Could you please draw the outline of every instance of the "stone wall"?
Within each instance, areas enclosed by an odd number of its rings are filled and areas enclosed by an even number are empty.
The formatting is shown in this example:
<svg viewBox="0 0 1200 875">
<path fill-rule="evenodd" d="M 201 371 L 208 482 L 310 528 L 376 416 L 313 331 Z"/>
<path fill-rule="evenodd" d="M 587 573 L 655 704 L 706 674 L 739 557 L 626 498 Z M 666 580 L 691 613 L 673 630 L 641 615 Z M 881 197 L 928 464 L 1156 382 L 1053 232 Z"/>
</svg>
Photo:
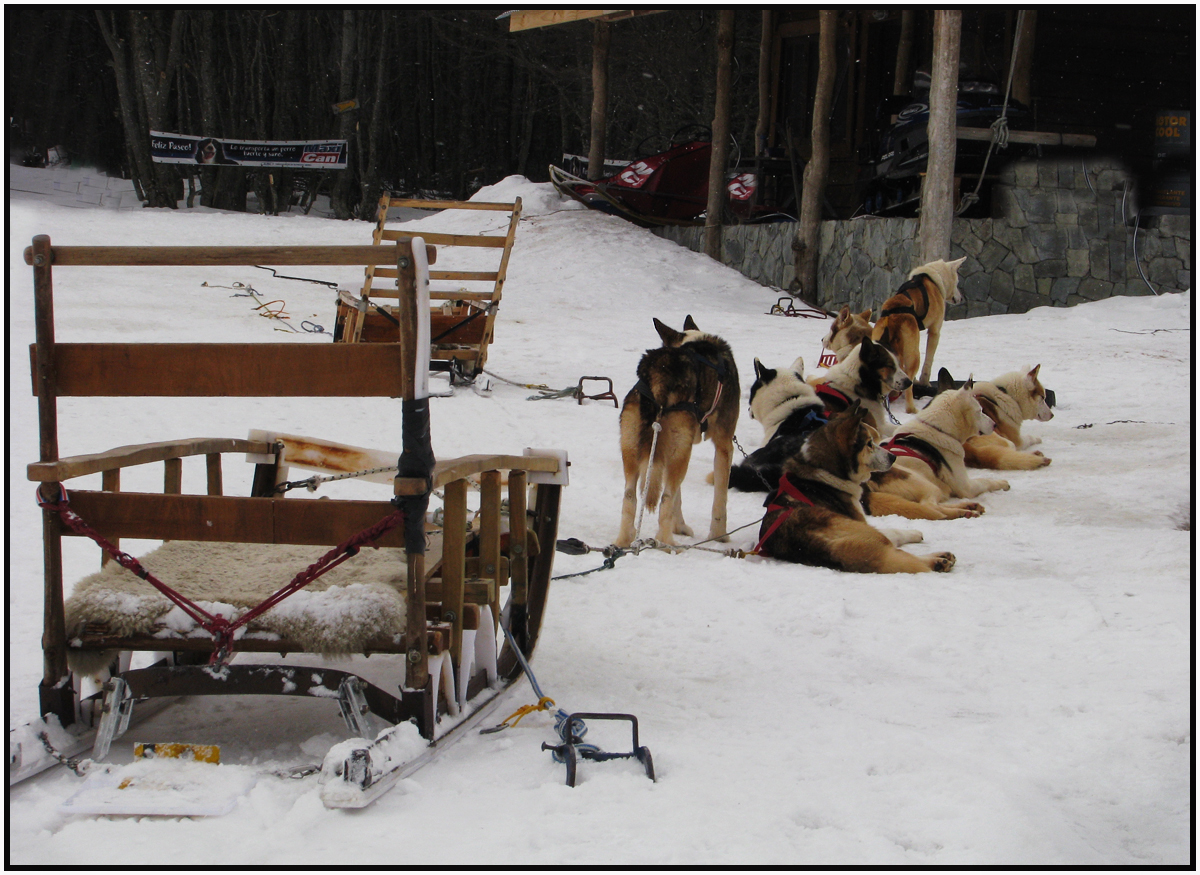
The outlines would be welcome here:
<svg viewBox="0 0 1200 875">
<path fill-rule="evenodd" d="M 967 256 L 959 275 L 965 302 L 948 308 L 947 318 L 1023 312 L 1040 305 L 1063 306 L 1120 295 L 1146 295 L 1191 289 L 1191 216 L 1143 217 L 1135 233 L 1136 195 L 1132 178 L 1118 161 L 1076 157 L 1015 162 L 1002 169 L 992 191 L 992 218 L 953 220 L 950 259 Z M 918 219 L 863 217 L 850 220 L 821 222 L 817 304 L 832 313 L 845 304 L 856 310 L 876 309 L 904 280 L 916 261 Z M 723 230 L 722 261 L 761 284 L 785 290 L 794 277 L 793 237 L 796 223 L 727 226 Z M 662 228 L 656 232 L 696 251 L 703 250 L 703 228 Z"/>
</svg>

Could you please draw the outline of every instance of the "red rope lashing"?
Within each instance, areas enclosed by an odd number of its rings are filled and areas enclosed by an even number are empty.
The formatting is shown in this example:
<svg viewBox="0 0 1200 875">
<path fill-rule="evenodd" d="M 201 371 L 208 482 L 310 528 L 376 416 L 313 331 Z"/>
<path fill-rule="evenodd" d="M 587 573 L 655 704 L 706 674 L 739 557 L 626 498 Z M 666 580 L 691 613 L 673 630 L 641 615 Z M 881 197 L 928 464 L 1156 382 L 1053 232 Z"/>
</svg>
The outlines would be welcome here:
<svg viewBox="0 0 1200 875">
<path fill-rule="evenodd" d="M 374 541 L 404 521 L 404 513 L 398 509 L 374 525 L 350 537 L 294 577 L 291 582 L 232 622 L 220 614 L 212 615 L 155 577 L 133 556 L 120 550 L 80 518 L 69 506 L 66 491 L 61 485 L 58 501 L 47 501 L 38 489 L 36 495 L 39 506 L 57 512 L 64 523 L 76 533 L 90 538 L 113 557 L 120 565 L 148 582 L 214 637 L 215 648 L 209 664 L 224 664 L 232 654 L 234 635 L 237 629 L 253 620 L 294 593 L 358 553 L 363 544 L 374 545 Z"/>
</svg>

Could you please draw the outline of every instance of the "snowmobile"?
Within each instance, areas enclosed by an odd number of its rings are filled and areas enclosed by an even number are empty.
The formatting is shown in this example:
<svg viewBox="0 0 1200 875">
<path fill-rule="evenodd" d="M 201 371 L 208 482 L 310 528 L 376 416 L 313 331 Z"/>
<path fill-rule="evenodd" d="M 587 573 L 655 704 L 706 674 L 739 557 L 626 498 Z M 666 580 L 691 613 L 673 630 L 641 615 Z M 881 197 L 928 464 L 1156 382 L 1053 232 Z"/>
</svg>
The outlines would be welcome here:
<svg viewBox="0 0 1200 875">
<path fill-rule="evenodd" d="M 865 170 L 864 213 L 899 215 L 907 208 L 914 211 L 920 196 L 921 176 L 928 160 L 929 74 L 918 71 L 915 78 L 913 95 L 885 99 L 879 108 L 879 123 L 882 128 L 894 112 L 896 121 L 884 130 Z M 1026 106 L 1010 98 L 1005 112 L 1003 92 L 994 83 L 977 80 L 965 80 L 959 83 L 956 116 L 957 127 L 989 128 L 1004 112 L 1010 128 L 1019 129 L 1030 127 L 1033 117 Z M 967 175 L 980 172 L 988 142 L 958 140 L 955 167 L 956 175 Z"/>
</svg>

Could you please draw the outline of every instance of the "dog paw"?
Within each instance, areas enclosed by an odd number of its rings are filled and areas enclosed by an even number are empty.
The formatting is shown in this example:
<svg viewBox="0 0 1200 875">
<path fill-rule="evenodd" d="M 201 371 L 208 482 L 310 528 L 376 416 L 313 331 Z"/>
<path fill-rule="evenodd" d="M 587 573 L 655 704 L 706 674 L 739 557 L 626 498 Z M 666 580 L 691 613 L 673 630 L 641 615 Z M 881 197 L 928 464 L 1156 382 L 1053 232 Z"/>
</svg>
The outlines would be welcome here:
<svg viewBox="0 0 1200 875">
<path fill-rule="evenodd" d="M 929 556 L 931 570 L 937 572 L 949 572 L 954 566 L 956 562 L 956 558 L 953 553 L 945 552 L 934 554 Z"/>
<path fill-rule="evenodd" d="M 989 483 L 988 491 L 1008 491 L 1010 488 L 1010 484 L 1005 480 L 996 480 L 987 482 Z"/>
<path fill-rule="evenodd" d="M 685 523 L 681 522 L 674 527 L 673 533 L 685 537 L 692 537 L 694 533 L 693 529 Z"/>
</svg>

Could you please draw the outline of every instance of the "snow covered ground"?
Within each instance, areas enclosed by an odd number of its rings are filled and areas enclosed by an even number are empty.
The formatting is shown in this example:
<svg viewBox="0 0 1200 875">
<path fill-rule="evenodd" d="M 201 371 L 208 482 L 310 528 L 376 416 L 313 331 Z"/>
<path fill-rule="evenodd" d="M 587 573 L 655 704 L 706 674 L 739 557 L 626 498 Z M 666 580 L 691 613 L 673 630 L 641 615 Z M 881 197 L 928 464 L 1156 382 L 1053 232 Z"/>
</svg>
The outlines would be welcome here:
<svg viewBox="0 0 1200 875">
<path fill-rule="evenodd" d="M 9 790 L 8 862 L 19 865 L 736 865 L 1187 865 L 1191 859 L 1192 304 L 1190 291 L 948 323 L 936 359 L 958 376 L 990 377 L 1035 363 L 1058 398 L 1053 421 L 1026 425 L 1054 464 L 1036 472 L 1010 472 L 1011 491 L 984 495 L 984 517 L 941 522 L 879 521 L 925 532 L 910 552 L 954 551 L 958 563 L 949 575 L 858 575 L 699 551 L 623 556 L 612 569 L 554 583 L 534 667 L 543 690 L 563 709 L 636 713 L 659 775 L 651 784 L 633 762 L 581 763 L 575 789 L 539 744 L 554 740 L 550 715 L 537 712 L 500 735 L 473 735 L 361 813 L 326 811 L 315 780 L 263 776 L 225 818 L 91 817 L 59 813 L 81 780 L 61 767 Z M 616 535 L 622 487 L 616 411 L 610 403 L 538 400 L 520 383 L 566 388 L 583 376 L 608 375 L 623 396 L 642 351 L 658 344 L 651 316 L 680 327 L 686 314 L 732 344 L 747 398 L 754 357 L 779 367 L 801 354 L 814 372 L 827 322 L 766 315 L 779 293 L 619 219 L 587 211 L 545 186 L 512 177 L 478 193 L 477 200 L 525 199 L 489 364 L 492 398 L 466 391 L 432 402 L 433 444 L 439 456 L 557 446 L 570 452 L 571 484 L 564 492 L 560 535 L 602 547 Z M 368 223 L 196 211 L 76 209 L 16 190 L 9 195 L 9 725 L 36 718 L 42 608 L 40 526 L 25 468 L 38 454 L 36 403 L 30 393 L 28 345 L 33 339 L 32 283 L 20 253 L 37 232 L 60 244 L 364 244 Z M 54 273 L 58 340 L 330 342 L 327 336 L 282 330 L 226 285 L 249 283 L 292 315 L 333 329 L 333 291 L 250 268 L 61 268 Z M 66 399 L 58 405 L 62 455 L 94 452 L 130 443 L 271 429 L 399 450 L 399 403 L 375 400 Z M 226 770 L 314 762 L 346 735 L 333 703 L 273 703 L 261 709 L 196 699 L 170 708 L 114 744 L 114 757 L 128 757 L 132 741 L 221 743 Z M 712 446 L 696 446 L 684 493 L 685 516 L 699 533 L 707 531 Z M 731 493 L 732 546 L 752 548 L 763 497 Z M 499 232 L 504 218 L 482 213 L 419 219 L 420 229 Z M 99 565 L 96 547 L 67 538 L 64 577 L 73 582 Z M 325 485 L 318 494 L 382 499 L 388 487 L 352 482 Z M 628 730 L 594 722 L 590 739 L 613 751 L 628 745 Z M 285 269 L 359 288 L 361 274 L 352 268 Z M 126 472 L 123 488 L 161 490 L 160 465 Z M 226 492 L 246 494 L 251 465 L 225 464 Z M 596 568 L 598 555 L 557 556 L 556 575 Z M 748 452 L 762 439 L 744 404 L 738 439 Z M 502 715 L 536 699 L 524 681 L 512 691 Z M 203 491 L 203 464 L 184 468 L 184 490 Z"/>
</svg>

